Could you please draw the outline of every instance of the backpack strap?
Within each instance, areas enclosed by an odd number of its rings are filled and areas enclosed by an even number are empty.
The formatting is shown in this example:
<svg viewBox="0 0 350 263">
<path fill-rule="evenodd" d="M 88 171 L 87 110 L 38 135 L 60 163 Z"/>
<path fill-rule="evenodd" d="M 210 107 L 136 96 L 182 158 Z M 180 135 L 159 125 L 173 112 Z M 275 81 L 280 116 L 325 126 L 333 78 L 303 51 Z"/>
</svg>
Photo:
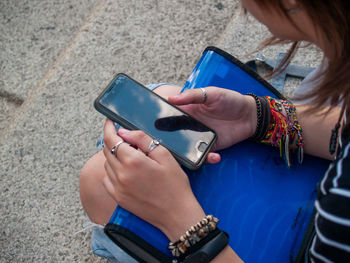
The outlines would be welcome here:
<svg viewBox="0 0 350 263">
<path fill-rule="evenodd" d="M 277 76 L 276 76 L 269 81 L 271 85 L 281 93 L 283 94 L 284 87 L 287 75 L 289 76 L 303 79 L 316 68 L 312 67 L 308 67 L 295 65 L 291 64 L 286 67 L 286 69 Z M 283 60 L 287 53 L 280 52 L 276 59 L 269 59 L 265 58 L 263 54 L 258 54 L 257 58 L 251 60 L 246 63 L 250 68 L 257 72 L 257 65 L 262 64 L 266 65 L 268 67 L 273 70 L 277 68 Z"/>
</svg>

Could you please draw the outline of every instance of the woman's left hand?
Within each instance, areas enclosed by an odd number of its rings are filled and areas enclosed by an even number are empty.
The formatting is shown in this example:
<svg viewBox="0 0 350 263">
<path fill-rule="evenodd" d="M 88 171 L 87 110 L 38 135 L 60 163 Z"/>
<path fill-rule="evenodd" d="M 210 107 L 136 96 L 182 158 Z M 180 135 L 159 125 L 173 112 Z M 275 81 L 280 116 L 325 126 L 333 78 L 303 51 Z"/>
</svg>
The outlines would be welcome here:
<svg viewBox="0 0 350 263">
<path fill-rule="evenodd" d="M 117 134 L 113 122 L 107 119 L 104 129 L 104 135 L 105 147 L 103 151 L 106 158 L 105 168 L 107 176 L 105 177 L 103 182 L 108 192 L 112 197 L 120 206 L 129 211 L 160 229 L 172 241 L 176 240 L 190 227 L 202 219 L 205 215 L 201 207 L 193 194 L 188 178 L 177 162 L 168 150 L 160 145 L 154 148 L 150 153 L 148 149 L 152 138 L 141 131 L 129 131 L 124 129 L 120 129 Z M 117 150 L 116 155 L 111 154 L 111 150 L 114 145 L 122 139 L 127 143 L 121 143 Z"/>
</svg>

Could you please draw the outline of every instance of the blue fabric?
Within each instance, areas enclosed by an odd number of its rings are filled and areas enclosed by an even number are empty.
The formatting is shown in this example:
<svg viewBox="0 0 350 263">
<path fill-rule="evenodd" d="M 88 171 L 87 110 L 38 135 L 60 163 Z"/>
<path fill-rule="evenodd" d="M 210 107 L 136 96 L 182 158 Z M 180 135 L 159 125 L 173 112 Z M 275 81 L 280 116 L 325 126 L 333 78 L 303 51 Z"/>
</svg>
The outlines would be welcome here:
<svg viewBox="0 0 350 263">
<path fill-rule="evenodd" d="M 288 170 L 277 149 L 249 141 L 245 141 L 221 151 L 221 162 L 217 164 L 204 164 L 199 170 L 193 171 L 186 170 L 193 192 L 206 214 L 213 214 L 220 219 L 220 228 L 231 234 L 230 245 L 237 254 L 246 262 L 289 262 L 296 257 L 313 210 L 313 204 L 316 197 L 315 190 L 318 182 L 330 163 L 310 156 L 305 156 L 303 165 L 295 164 Z M 278 92 L 270 86 L 251 75 L 244 69 L 239 61 L 215 47 L 211 47 L 206 50 L 185 84 L 184 89 L 212 86 L 235 90 L 244 94 L 252 92 L 259 96 L 279 96 Z M 119 206 L 109 222 L 116 223 L 141 237 L 165 254 L 169 253 L 167 247 L 169 240 L 161 231 Z"/>
<path fill-rule="evenodd" d="M 283 94 L 284 86 L 287 75 L 287 71 L 285 70 L 282 72 L 276 77 L 271 80 L 271 85 L 275 88 L 282 94 Z M 282 62 L 284 57 L 285 57 L 286 53 L 280 53 L 278 56 L 276 64 L 278 65 Z"/>
<path fill-rule="evenodd" d="M 286 262 L 279 260 L 287 255 L 295 255 L 298 248 L 292 244 L 299 244 L 303 235 L 297 233 L 304 231 L 312 210 L 311 206 L 314 195 L 310 195 L 308 190 L 295 193 L 296 202 L 287 206 L 285 200 L 289 199 L 291 194 L 282 189 L 293 188 L 293 182 L 300 182 L 293 176 L 298 166 L 294 167 L 288 170 L 285 169 L 284 164 L 280 159 L 277 151 L 272 151 L 267 145 L 266 148 L 249 145 L 252 142 L 245 142 L 222 152 L 223 159 L 219 167 L 214 165 L 202 167 L 201 177 L 208 176 L 204 181 L 212 185 L 212 174 L 216 174 L 215 184 L 219 189 L 227 187 L 227 181 L 224 176 L 232 177 L 231 171 L 246 171 L 250 173 L 254 170 L 251 159 L 246 157 L 251 155 L 251 150 L 253 146 L 256 154 L 269 157 L 261 161 L 263 165 L 259 163 L 256 168 L 270 170 L 283 168 L 280 173 L 264 173 L 257 177 L 247 176 L 243 178 L 239 184 L 233 178 L 229 186 L 235 194 L 240 193 L 233 204 L 227 196 L 220 204 L 225 207 L 224 202 L 231 202 L 230 209 L 222 212 L 229 214 L 221 216 L 221 226 L 226 230 L 230 230 L 234 233 L 236 238 L 232 240 L 230 245 L 248 262 L 257 262 L 270 252 L 268 248 L 274 241 L 278 240 L 278 247 L 284 247 L 283 253 L 278 254 L 280 249 L 273 251 L 275 262 Z M 236 88 L 245 88 L 245 91 L 253 92 L 257 95 L 269 95 L 262 84 L 253 79 L 247 83 L 247 78 L 240 74 L 241 70 L 237 68 L 238 76 L 235 71 L 230 70 L 231 63 L 226 63 L 224 58 L 220 58 L 213 64 L 209 63 L 210 59 L 217 59 L 214 53 L 210 54 L 198 64 L 208 63 L 208 67 L 201 70 L 194 70 L 185 86 L 187 88 L 203 87 L 208 86 L 208 79 L 215 86 L 233 89 L 232 80 L 228 80 L 227 75 L 233 74 L 234 83 Z M 208 194 L 208 189 L 205 184 L 200 184 L 199 176 L 192 176 L 191 183 L 198 185 L 194 190 L 195 194 L 199 199 L 210 198 L 219 200 L 221 194 L 213 189 Z M 153 234 L 152 226 L 137 225 L 143 231 L 131 231 L 139 233 L 153 244 L 161 241 L 161 234 Z M 292 225 L 296 214 L 301 211 L 303 220 L 299 220 L 297 226 L 280 233 L 277 229 L 281 228 L 285 225 Z M 217 215 L 221 215 L 217 204 L 204 201 L 205 211 Z M 258 186 L 269 181 L 268 189 L 277 189 L 278 195 L 283 197 L 275 200 L 269 191 L 263 192 Z M 259 254 L 249 253 L 254 245 L 258 244 L 260 248 Z M 316 185 L 318 178 L 314 176 L 309 178 L 308 185 Z M 249 192 L 257 196 L 261 193 L 265 198 L 252 200 Z M 122 217 L 127 225 L 130 222 L 134 227 L 133 221 L 129 219 L 133 216 L 129 213 L 130 217 Z M 308 169 L 314 169 L 313 165 L 309 166 L 303 173 L 318 174 Z M 246 211 L 239 216 L 232 212 L 228 213 L 227 211 Z M 270 227 L 260 227 L 270 225 L 270 220 L 273 216 L 277 218 Z M 257 212 L 265 216 L 257 221 L 255 216 Z M 98 143 L 99 147 L 103 148 L 103 134 Z M 98 236 L 103 242 L 105 238 L 115 245 L 105 235 Z M 163 247 L 167 251 L 166 246 L 155 246 L 162 251 Z M 209 79 L 209 73 L 214 76 L 216 78 Z M 242 184 L 247 187 L 241 189 Z M 129 229 L 124 223 L 123 227 Z M 221 63 L 219 68 L 216 63 Z M 271 199 L 277 202 L 271 203 Z M 244 206 L 250 208 L 244 210 Z M 119 259 L 119 255 L 113 257 Z M 250 260 L 251 257 L 258 260 Z M 306 157 L 305 163 L 309 162 Z M 194 175 L 195 172 L 188 172 Z M 120 213 L 120 209 L 116 212 Z"/>
</svg>

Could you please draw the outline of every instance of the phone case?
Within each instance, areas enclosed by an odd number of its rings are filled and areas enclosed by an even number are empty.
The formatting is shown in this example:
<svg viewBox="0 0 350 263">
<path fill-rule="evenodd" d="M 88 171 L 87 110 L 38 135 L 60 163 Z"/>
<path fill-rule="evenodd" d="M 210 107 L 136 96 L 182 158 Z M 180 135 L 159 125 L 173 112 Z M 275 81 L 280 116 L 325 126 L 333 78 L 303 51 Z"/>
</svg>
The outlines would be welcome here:
<svg viewBox="0 0 350 263">
<path fill-rule="evenodd" d="M 131 123 L 121 118 L 117 115 L 112 112 L 99 103 L 101 98 L 110 88 L 112 84 L 118 76 L 122 75 L 130 79 L 135 82 L 141 86 L 149 92 L 153 92 L 140 83 L 123 73 L 117 73 L 113 79 L 107 86 L 101 94 L 95 99 L 94 104 L 95 109 L 110 119 L 116 122 L 125 128 L 133 130 L 139 129 Z M 177 160 L 179 162 L 183 165 L 189 169 L 194 170 L 199 168 L 203 164 L 206 159 L 206 157 L 217 140 L 217 136 L 216 132 L 208 127 L 208 128 L 214 135 L 213 139 L 207 147 L 206 150 L 198 161 L 194 163 L 168 148 L 173 155 Z M 153 93 L 162 100 L 169 104 L 166 100 L 158 95 L 159 94 Z M 170 104 L 171 106 L 176 108 L 183 113 L 189 115 L 179 108 L 175 106 Z M 151 137 L 154 137 L 150 134 L 147 134 Z M 205 126 L 204 124 L 197 120 L 200 123 Z M 167 146 L 163 144 L 164 148 Z M 158 137 L 153 139 L 159 139 Z"/>
</svg>

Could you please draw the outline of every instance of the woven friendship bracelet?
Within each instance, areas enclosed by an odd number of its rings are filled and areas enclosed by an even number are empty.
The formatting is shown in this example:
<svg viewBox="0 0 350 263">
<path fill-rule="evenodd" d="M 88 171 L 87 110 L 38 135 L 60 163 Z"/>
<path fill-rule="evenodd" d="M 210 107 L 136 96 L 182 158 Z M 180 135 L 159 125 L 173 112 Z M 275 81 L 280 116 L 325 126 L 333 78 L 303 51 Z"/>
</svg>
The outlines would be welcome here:
<svg viewBox="0 0 350 263">
<path fill-rule="evenodd" d="M 169 243 L 168 248 L 171 252 L 174 257 L 182 259 L 190 249 L 197 244 L 211 233 L 217 229 L 217 225 L 219 220 L 211 215 L 207 215 L 207 216 L 193 226 L 190 227 L 188 231 L 183 234 L 178 241 Z M 177 262 L 175 259 L 173 262 Z"/>
<path fill-rule="evenodd" d="M 302 164 L 303 158 L 303 146 L 302 129 L 298 122 L 296 115 L 296 109 L 293 103 L 289 101 L 285 100 L 278 100 L 268 96 L 267 95 L 266 99 L 270 106 L 271 119 L 265 136 L 260 142 L 268 144 L 280 148 L 280 155 L 285 161 L 288 167 L 291 167 L 290 152 L 294 149 L 298 149 L 298 162 Z M 283 108 L 286 112 L 287 117 L 283 113 Z"/>
<path fill-rule="evenodd" d="M 291 136 L 291 142 L 295 141 L 295 146 L 296 144 L 298 155 L 297 153 L 298 158 L 298 162 L 301 164 L 303 161 L 303 155 L 304 153 L 303 148 L 304 142 L 303 144 L 302 132 L 302 128 L 297 119 L 296 113 L 296 109 L 293 103 L 289 101 L 285 100 L 282 100 L 281 102 L 285 110 L 289 120 L 289 127 L 288 129 Z"/>
</svg>

